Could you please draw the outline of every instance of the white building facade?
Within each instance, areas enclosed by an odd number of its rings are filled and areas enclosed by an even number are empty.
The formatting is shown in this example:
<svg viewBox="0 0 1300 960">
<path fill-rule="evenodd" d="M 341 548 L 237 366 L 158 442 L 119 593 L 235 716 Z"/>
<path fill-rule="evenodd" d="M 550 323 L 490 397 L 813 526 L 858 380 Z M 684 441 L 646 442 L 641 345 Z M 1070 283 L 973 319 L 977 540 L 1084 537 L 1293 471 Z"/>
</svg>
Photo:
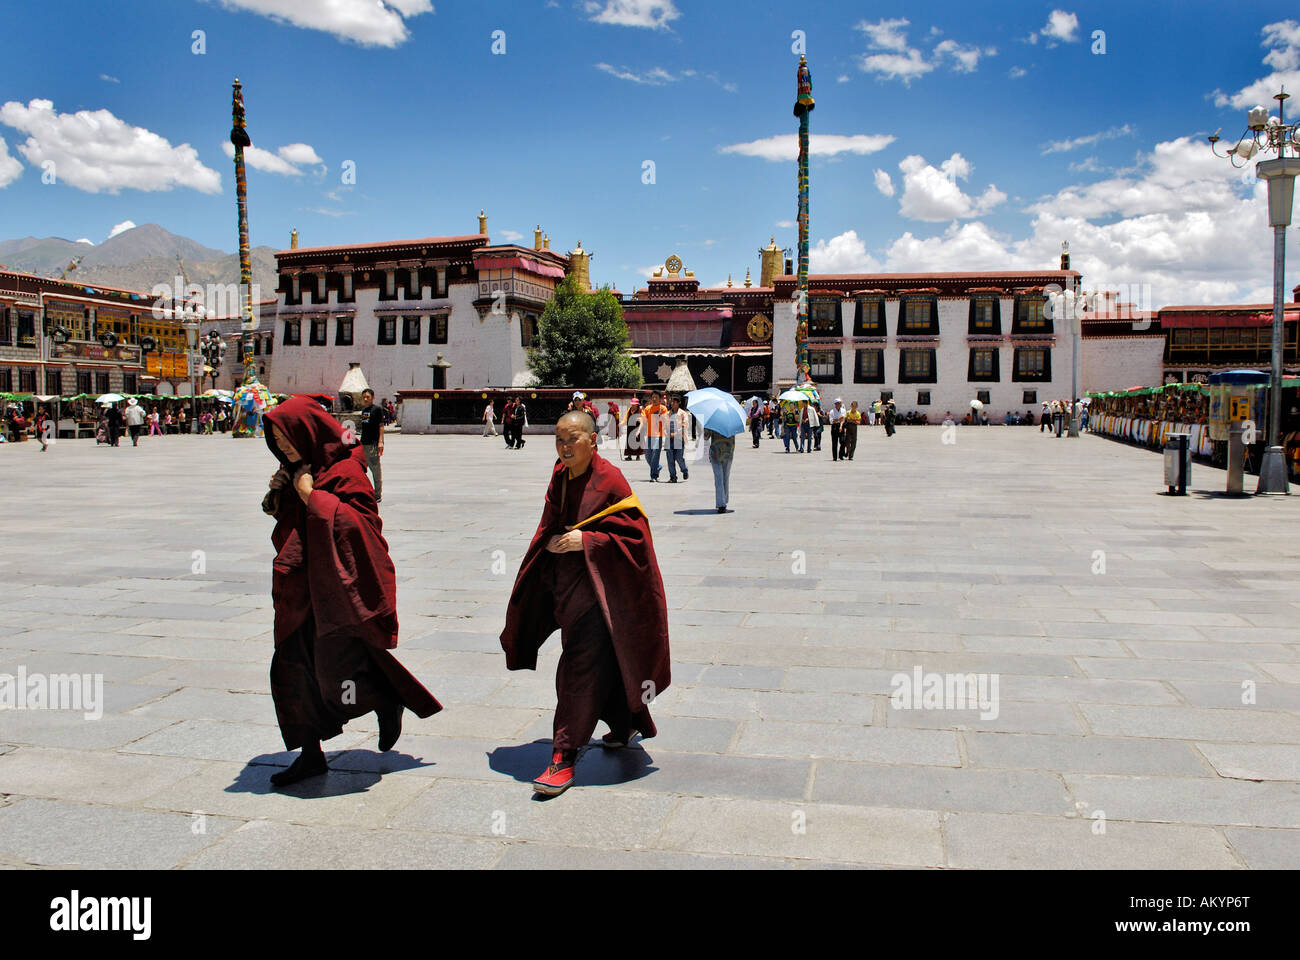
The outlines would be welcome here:
<svg viewBox="0 0 1300 960">
<path fill-rule="evenodd" d="M 1047 301 L 1052 292 L 1075 288 L 1081 275 L 1071 270 L 964 273 L 831 275 L 809 277 L 809 357 L 812 377 L 826 403 L 837 397 L 864 407 L 879 399 L 893 399 L 900 415 L 912 410 L 938 423 L 949 410 L 958 420 L 977 398 L 992 422 L 1008 413 L 1037 412 L 1042 401 L 1070 397 L 1075 340 L 1064 321 L 1053 320 Z M 793 276 L 775 280 L 773 364 L 778 386 L 794 382 L 796 303 Z"/>
</svg>

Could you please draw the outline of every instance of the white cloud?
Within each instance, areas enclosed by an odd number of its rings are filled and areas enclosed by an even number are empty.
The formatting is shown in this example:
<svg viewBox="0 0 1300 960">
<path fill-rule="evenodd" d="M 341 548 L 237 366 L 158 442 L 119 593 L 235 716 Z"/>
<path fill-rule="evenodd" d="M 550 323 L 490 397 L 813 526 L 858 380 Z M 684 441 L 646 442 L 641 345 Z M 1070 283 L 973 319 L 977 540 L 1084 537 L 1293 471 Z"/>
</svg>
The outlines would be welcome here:
<svg viewBox="0 0 1300 960">
<path fill-rule="evenodd" d="M 616 68 L 604 62 L 595 64 L 596 68 L 617 78 L 640 84 L 656 86 L 676 82 L 678 78 L 662 68 L 656 67 L 642 73 L 638 73 L 627 68 Z M 685 75 L 694 75 L 692 70 Z"/>
<path fill-rule="evenodd" d="M 1076 42 L 1078 38 L 1077 33 L 1079 22 L 1076 14 L 1055 8 L 1050 14 L 1046 25 L 1041 29 L 1040 33 L 1051 41 L 1070 42 Z"/>
<path fill-rule="evenodd" d="M 430 0 L 218 0 L 226 8 L 252 12 L 279 22 L 302 28 L 322 31 L 362 46 L 396 47 L 406 41 L 410 35 L 404 20 L 426 13 L 432 13 L 434 8 Z"/>
<path fill-rule="evenodd" d="M 1063 188 L 1026 208 L 1033 217 L 1025 235 L 1018 237 L 997 233 L 982 222 L 952 223 L 934 237 L 919 237 L 909 230 L 891 242 L 876 261 L 852 230 L 815 244 L 814 265 L 817 272 L 918 272 L 1056 268 L 1062 239 L 1070 241 L 1073 267 L 1083 273 L 1085 289 L 1127 290 L 1127 298 L 1149 308 L 1190 303 L 1262 303 L 1271 301 L 1271 236 L 1267 226 L 1267 188 L 1248 171 L 1236 170 L 1209 155 L 1203 143 L 1184 138 L 1157 144 L 1131 172 L 1092 184 Z"/>
<path fill-rule="evenodd" d="M 105 74 L 101 73 L 99 76 L 100 79 L 110 83 L 120 84 L 120 80 L 118 78 Z"/>
<path fill-rule="evenodd" d="M 1096 157 L 1091 156 L 1079 161 L 1070 163 L 1068 167 L 1069 171 L 1074 172 L 1101 172 L 1103 168 L 1099 164 Z"/>
<path fill-rule="evenodd" d="M 991 184 L 980 197 L 972 197 L 963 192 L 956 181 L 968 179 L 973 167 L 960 153 L 955 153 L 937 169 L 918 155 L 910 155 L 900 162 L 899 168 L 904 174 L 903 194 L 900 200 L 900 214 L 908 218 L 926 221 L 941 221 L 972 218 L 983 215 L 1004 201 L 1007 196 Z"/>
<path fill-rule="evenodd" d="M 21 162 L 9 154 L 7 144 L 3 137 L 0 137 L 0 188 L 5 187 L 20 175 L 23 168 Z"/>
<path fill-rule="evenodd" d="M 511 230 L 503 230 L 501 233 L 502 238 L 509 243 L 514 243 L 524 238 L 524 234 L 520 232 Z"/>
<path fill-rule="evenodd" d="M 789 220 L 781 220 L 776 223 L 777 228 L 788 229 L 796 226 L 796 222 Z"/>
<path fill-rule="evenodd" d="M 309 144 L 295 143 L 281 147 L 275 153 L 255 146 L 246 147 L 243 152 L 246 165 L 250 168 L 265 172 L 291 176 L 297 176 L 303 174 L 302 165 L 323 165 L 323 161 Z M 228 158 L 234 158 L 234 146 L 228 141 L 224 141 L 221 148 Z"/>
<path fill-rule="evenodd" d="M 1266 25 L 1261 31 L 1264 38 L 1261 45 L 1269 49 L 1262 62 L 1272 69 L 1272 73 L 1253 82 L 1234 94 L 1225 94 L 1220 91 L 1215 91 L 1215 104 L 1220 107 L 1229 106 L 1241 109 L 1249 109 L 1258 104 L 1271 106 L 1276 102 L 1271 99 L 1284 85 L 1292 90 L 1300 89 L 1300 23 L 1292 19 Z"/>
<path fill-rule="evenodd" d="M 681 16 L 672 0 L 607 0 L 604 4 L 588 1 L 583 6 L 591 21 L 607 24 L 658 29 L 667 29 L 670 22 Z"/>
<path fill-rule="evenodd" d="M 93 246 L 96 245 L 92 241 L 87 238 L 78 238 L 75 242 L 80 244 L 84 244 Z"/>
<path fill-rule="evenodd" d="M 944 40 L 934 47 L 934 53 L 936 61 L 947 59 L 952 61 L 952 68 L 955 72 L 964 73 L 974 72 L 978 65 L 980 58 L 984 56 L 994 56 L 997 52 L 996 48 L 991 47 L 982 49 L 976 46 L 966 46 L 951 40 Z"/>
<path fill-rule="evenodd" d="M 954 72 L 969 73 L 975 71 L 982 56 L 996 56 L 996 47 L 983 48 L 963 44 L 951 39 L 941 41 L 933 49 L 932 57 L 928 60 L 920 49 L 908 45 L 906 28 L 911 24 L 906 18 L 881 19 L 877 22 L 861 21 L 855 27 L 867 35 L 870 52 L 860 55 L 858 65 L 863 72 L 877 74 L 888 79 L 900 79 L 906 84 L 947 62 Z M 933 40 L 943 32 L 937 28 L 931 28 L 928 39 Z"/>
<path fill-rule="evenodd" d="M 850 82 L 850 78 L 847 74 L 843 74 L 838 76 L 836 82 L 840 84 L 846 83 Z"/>
<path fill-rule="evenodd" d="M 891 135 L 847 135 L 811 134 L 809 140 L 809 156 L 835 156 L 842 153 L 865 155 L 877 152 L 889 146 L 896 138 Z M 728 145 L 720 148 L 721 152 L 758 157 L 775 163 L 798 159 L 798 138 L 796 134 L 782 134 L 753 141 Z"/>
<path fill-rule="evenodd" d="M 17 148 L 34 167 L 53 160 L 58 181 L 91 193 L 106 192 L 115 194 L 122 188 L 150 191 L 169 190 L 176 186 L 190 187 L 205 193 L 220 193 L 221 174 L 204 166 L 188 142 L 174 147 L 166 139 L 146 129 L 127 124 L 107 110 L 85 110 L 72 114 L 58 114 L 50 100 L 32 99 L 26 106 L 13 100 L 0 107 L 0 121 L 29 135 L 27 140 Z"/>
<path fill-rule="evenodd" d="M 1099 142 L 1133 134 L 1133 129 L 1130 125 L 1126 124 L 1121 127 L 1112 127 L 1107 130 L 1092 134 L 1069 139 L 1051 142 L 1044 147 L 1042 151 L 1043 155 L 1074 150 L 1082 146 L 1092 146 Z"/>
<path fill-rule="evenodd" d="M 881 194 L 887 197 L 892 197 L 895 193 L 895 188 L 889 173 L 881 168 L 874 171 L 874 182 L 877 189 Z"/>
<path fill-rule="evenodd" d="M 1009 79 L 1019 79 L 1027 74 L 1026 70 L 1018 66 L 1013 66 L 1008 73 Z"/>
<path fill-rule="evenodd" d="M 882 265 L 866 251 L 865 245 L 853 229 L 828 240 L 820 239 L 809 250 L 809 272 L 823 274 L 852 273 L 870 273 L 881 272 Z"/>
<path fill-rule="evenodd" d="M 115 225 L 110 231 L 106 239 L 111 239 L 119 234 L 131 229 L 133 229 L 137 226 L 132 220 L 125 220 Z"/>
</svg>

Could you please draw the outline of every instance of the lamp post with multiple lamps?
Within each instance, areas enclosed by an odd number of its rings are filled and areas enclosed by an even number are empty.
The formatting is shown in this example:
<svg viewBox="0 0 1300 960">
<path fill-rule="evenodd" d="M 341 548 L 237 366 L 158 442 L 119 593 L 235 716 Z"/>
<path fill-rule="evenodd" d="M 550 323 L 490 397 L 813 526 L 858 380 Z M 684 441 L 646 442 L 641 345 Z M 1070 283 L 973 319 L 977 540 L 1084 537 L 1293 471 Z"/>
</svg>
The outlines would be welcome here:
<svg viewBox="0 0 1300 960">
<path fill-rule="evenodd" d="M 1270 400 L 1268 442 L 1260 469 L 1256 494 L 1289 494 L 1287 470 L 1281 442 L 1281 427 L 1285 282 L 1285 230 L 1291 223 L 1295 178 L 1300 172 L 1300 124 L 1285 122 L 1285 101 L 1289 96 L 1284 89 L 1272 98 L 1278 102 L 1278 116 L 1270 116 L 1267 107 L 1257 106 L 1248 112 L 1248 129 L 1224 155 L 1216 149 L 1220 138 L 1217 131 L 1208 138 L 1214 155 L 1230 160 L 1235 167 L 1242 167 L 1260 152 L 1276 152 L 1277 158 L 1256 162 L 1256 177 L 1268 182 L 1269 221 L 1274 231 L 1274 289 Z"/>
</svg>

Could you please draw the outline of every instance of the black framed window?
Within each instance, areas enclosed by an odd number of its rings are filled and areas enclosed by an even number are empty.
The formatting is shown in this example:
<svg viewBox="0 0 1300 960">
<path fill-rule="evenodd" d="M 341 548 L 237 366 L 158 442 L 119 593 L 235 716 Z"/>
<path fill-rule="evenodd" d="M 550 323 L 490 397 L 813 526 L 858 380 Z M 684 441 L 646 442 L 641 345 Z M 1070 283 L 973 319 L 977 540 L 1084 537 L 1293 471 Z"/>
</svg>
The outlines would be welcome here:
<svg viewBox="0 0 1300 960">
<path fill-rule="evenodd" d="M 931 391 L 927 390 L 917 392 L 917 406 L 927 406 L 931 404 Z"/>
<path fill-rule="evenodd" d="M 1015 351 L 1013 379 L 1017 381 L 1046 381 L 1051 380 L 1051 350 L 1043 347 L 1019 347 Z"/>
<path fill-rule="evenodd" d="M 880 395 L 880 399 L 882 403 L 888 402 L 888 401 L 893 399 L 895 393 L 891 390 L 886 391 L 881 391 Z"/>
<path fill-rule="evenodd" d="M 309 345 L 316 346 L 321 345 L 325 345 L 327 341 L 327 320 L 324 318 L 315 318 L 310 321 L 310 338 Z"/>
<path fill-rule="evenodd" d="M 863 297 L 856 300 L 856 311 L 853 336 L 887 336 L 885 302 L 884 297 Z"/>
<path fill-rule="evenodd" d="M 534 346 L 537 335 L 537 327 L 538 319 L 536 314 L 527 313 L 522 315 L 520 319 L 521 345 L 526 348 L 530 348 Z"/>
<path fill-rule="evenodd" d="M 420 277 L 418 268 L 413 268 L 406 271 L 405 284 L 403 292 L 406 300 L 420 300 L 422 291 L 421 288 Z"/>
<path fill-rule="evenodd" d="M 273 352 L 273 335 L 266 335 L 263 349 L 265 356 L 271 356 Z"/>
<path fill-rule="evenodd" d="M 295 280 L 294 276 L 287 274 L 282 274 L 280 278 L 280 283 L 278 292 L 284 296 L 283 304 L 288 305 L 301 305 L 301 288 L 299 284 L 299 293 L 294 293 Z"/>
<path fill-rule="evenodd" d="M 378 301 L 389 301 L 396 300 L 398 297 L 395 271 L 387 270 L 381 273 L 379 280 Z"/>
<path fill-rule="evenodd" d="M 0 392 L 13 392 L 12 373 L 12 368 L 7 367 L 0 367 Z"/>
<path fill-rule="evenodd" d="M 446 344 L 448 341 L 448 327 L 449 319 L 448 314 L 434 314 L 430 316 L 429 333 L 429 337 L 428 342 L 432 344 Z"/>
<path fill-rule="evenodd" d="M 59 370 L 54 370 L 46 369 L 44 391 L 46 395 L 62 396 L 62 372 Z"/>
<path fill-rule="evenodd" d="M 380 317 L 378 323 L 378 332 L 377 343 L 380 345 L 394 345 L 396 342 L 396 317 Z"/>
<path fill-rule="evenodd" d="M 936 349 L 928 348 L 902 348 L 900 352 L 898 382 L 903 383 L 937 383 Z"/>
<path fill-rule="evenodd" d="M 102 394 L 108 393 L 110 388 L 110 376 L 108 372 L 102 371 L 95 372 L 95 389 L 97 393 Z M 34 373 L 32 378 L 34 382 Z"/>
<path fill-rule="evenodd" d="M 809 303 L 809 336 L 818 337 L 835 337 L 842 336 L 842 299 L 827 297 L 813 297 Z"/>
<path fill-rule="evenodd" d="M 11 312 L 9 308 L 0 308 L 0 345 L 7 346 L 12 344 L 12 333 Z"/>
<path fill-rule="evenodd" d="M 338 275 L 337 284 L 337 299 L 339 303 L 348 303 L 355 302 L 355 290 L 353 273 L 349 270 Z"/>
<path fill-rule="evenodd" d="M 881 383 L 885 382 L 883 358 L 883 349 L 866 348 L 856 350 L 854 383 Z"/>
<path fill-rule="evenodd" d="M 123 392 L 127 394 L 134 394 L 139 392 L 137 374 L 131 373 L 124 373 L 123 378 Z M 47 389 L 47 393 L 54 392 Z"/>
<path fill-rule="evenodd" d="M 1024 390 L 1022 396 L 1022 403 L 1029 405 L 1037 403 L 1037 390 Z"/>
<path fill-rule="evenodd" d="M 991 392 L 988 390 L 978 390 L 975 398 L 985 405 L 991 404 Z"/>
<path fill-rule="evenodd" d="M 421 317 L 403 317 L 403 329 L 402 344 L 419 344 L 421 331 Z"/>
<path fill-rule="evenodd" d="M 907 335 L 939 335 L 939 327 L 937 297 L 906 297 L 901 300 L 897 333 Z"/>
<path fill-rule="evenodd" d="M 336 334 L 335 345 L 349 346 L 353 345 L 353 330 L 354 320 L 350 317 L 341 317 L 336 320 Z"/>
<path fill-rule="evenodd" d="M 254 356 L 261 356 L 261 337 L 254 337 L 252 340 L 253 352 Z"/>
<path fill-rule="evenodd" d="M 1012 333 L 1044 333 L 1049 334 L 1053 332 L 1053 323 L 1046 313 L 1046 297 L 1041 294 L 1025 294 L 1017 296 L 1015 303 L 1015 314 Z"/>
<path fill-rule="evenodd" d="M 35 346 L 35 315 L 32 311 L 17 310 L 17 345 L 22 346 Z"/>
<path fill-rule="evenodd" d="M 973 334 L 988 334 L 997 335 L 1001 333 L 1000 299 L 994 296 L 972 296 L 970 300 L 968 333 Z"/>
<path fill-rule="evenodd" d="M 841 356 L 841 351 L 837 349 L 829 350 L 822 350 L 810 349 L 809 354 L 810 373 L 815 382 L 828 383 L 842 383 Z"/>
<path fill-rule="evenodd" d="M 999 359 L 999 348 L 974 347 L 969 350 L 968 381 L 972 382 L 979 381 L 998 382 L 1000 378 Z"/>
<path fill-rule="evenodd" d="M 77 371 L 75 375 L 76 381 L 76 390 L 78 394 L 90 394 L 92 386 L 90 371 Z"/>
<path fill-rule="evenodd" d="M 296 320 L 286 320 L 284 324 L 283 345 L 301 345 L 301 340 L 300 321 Z"/>
</svg>

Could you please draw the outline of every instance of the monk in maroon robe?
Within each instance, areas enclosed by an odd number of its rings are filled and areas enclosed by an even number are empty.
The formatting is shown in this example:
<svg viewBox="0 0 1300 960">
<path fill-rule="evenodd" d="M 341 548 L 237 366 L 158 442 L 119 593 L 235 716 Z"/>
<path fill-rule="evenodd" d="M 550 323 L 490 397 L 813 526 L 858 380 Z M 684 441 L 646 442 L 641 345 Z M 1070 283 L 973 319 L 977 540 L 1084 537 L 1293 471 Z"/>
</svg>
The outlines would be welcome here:
<svg viewBox="0 0 1300 960">
<path fill-rule="evenodd" d="M 541 521 L 521 565 L 507 609 L 506 624 L 500 638 L 509 670 L 535 669 L 539 647 L 559 627 L 563 646 L 556 678 L 557 697 L 551 765 L 533 784 L 535 792 L 555 796 L 572 785 L 577 756 L 602 719 L 610 726 L 602 745 L 613 750 L 629 745 L 638 732 L 645 739 L 657 733 L 647 706 L 670 684 L 670 658 L 665 594 L 646 516 L 620 470 L 595 453 L 599 437 L 593 419 L 585 411 L 569 411 L 556 426 L 557 463 L 551 477 Z"/>
<path fill-rule="evenodd" d="M 271 691 L 285 747 L 302 751 L 290 767 L 272 776 L 272 784 L 281 786 L 328 771 L 321 743 L 340 734 L 346 721 L 373 711 L 378 715 L 380 750 L 390 750 L 400 735 L 403 708 L 427 718 L 442 706 L 388 651 L 397 645 L 395 576 L 371 484 L 365 476 L 357 450 L 346 445 L 341 425 L 312 399 L 292 398 L 265 414 L 266 442 L 283 466 L 273 477 L 262 509 L 277 518 L 272 540 L 277 552 L 273 565 L 274 636 L 275 648 L 271 666 Z"/>
</svg>

